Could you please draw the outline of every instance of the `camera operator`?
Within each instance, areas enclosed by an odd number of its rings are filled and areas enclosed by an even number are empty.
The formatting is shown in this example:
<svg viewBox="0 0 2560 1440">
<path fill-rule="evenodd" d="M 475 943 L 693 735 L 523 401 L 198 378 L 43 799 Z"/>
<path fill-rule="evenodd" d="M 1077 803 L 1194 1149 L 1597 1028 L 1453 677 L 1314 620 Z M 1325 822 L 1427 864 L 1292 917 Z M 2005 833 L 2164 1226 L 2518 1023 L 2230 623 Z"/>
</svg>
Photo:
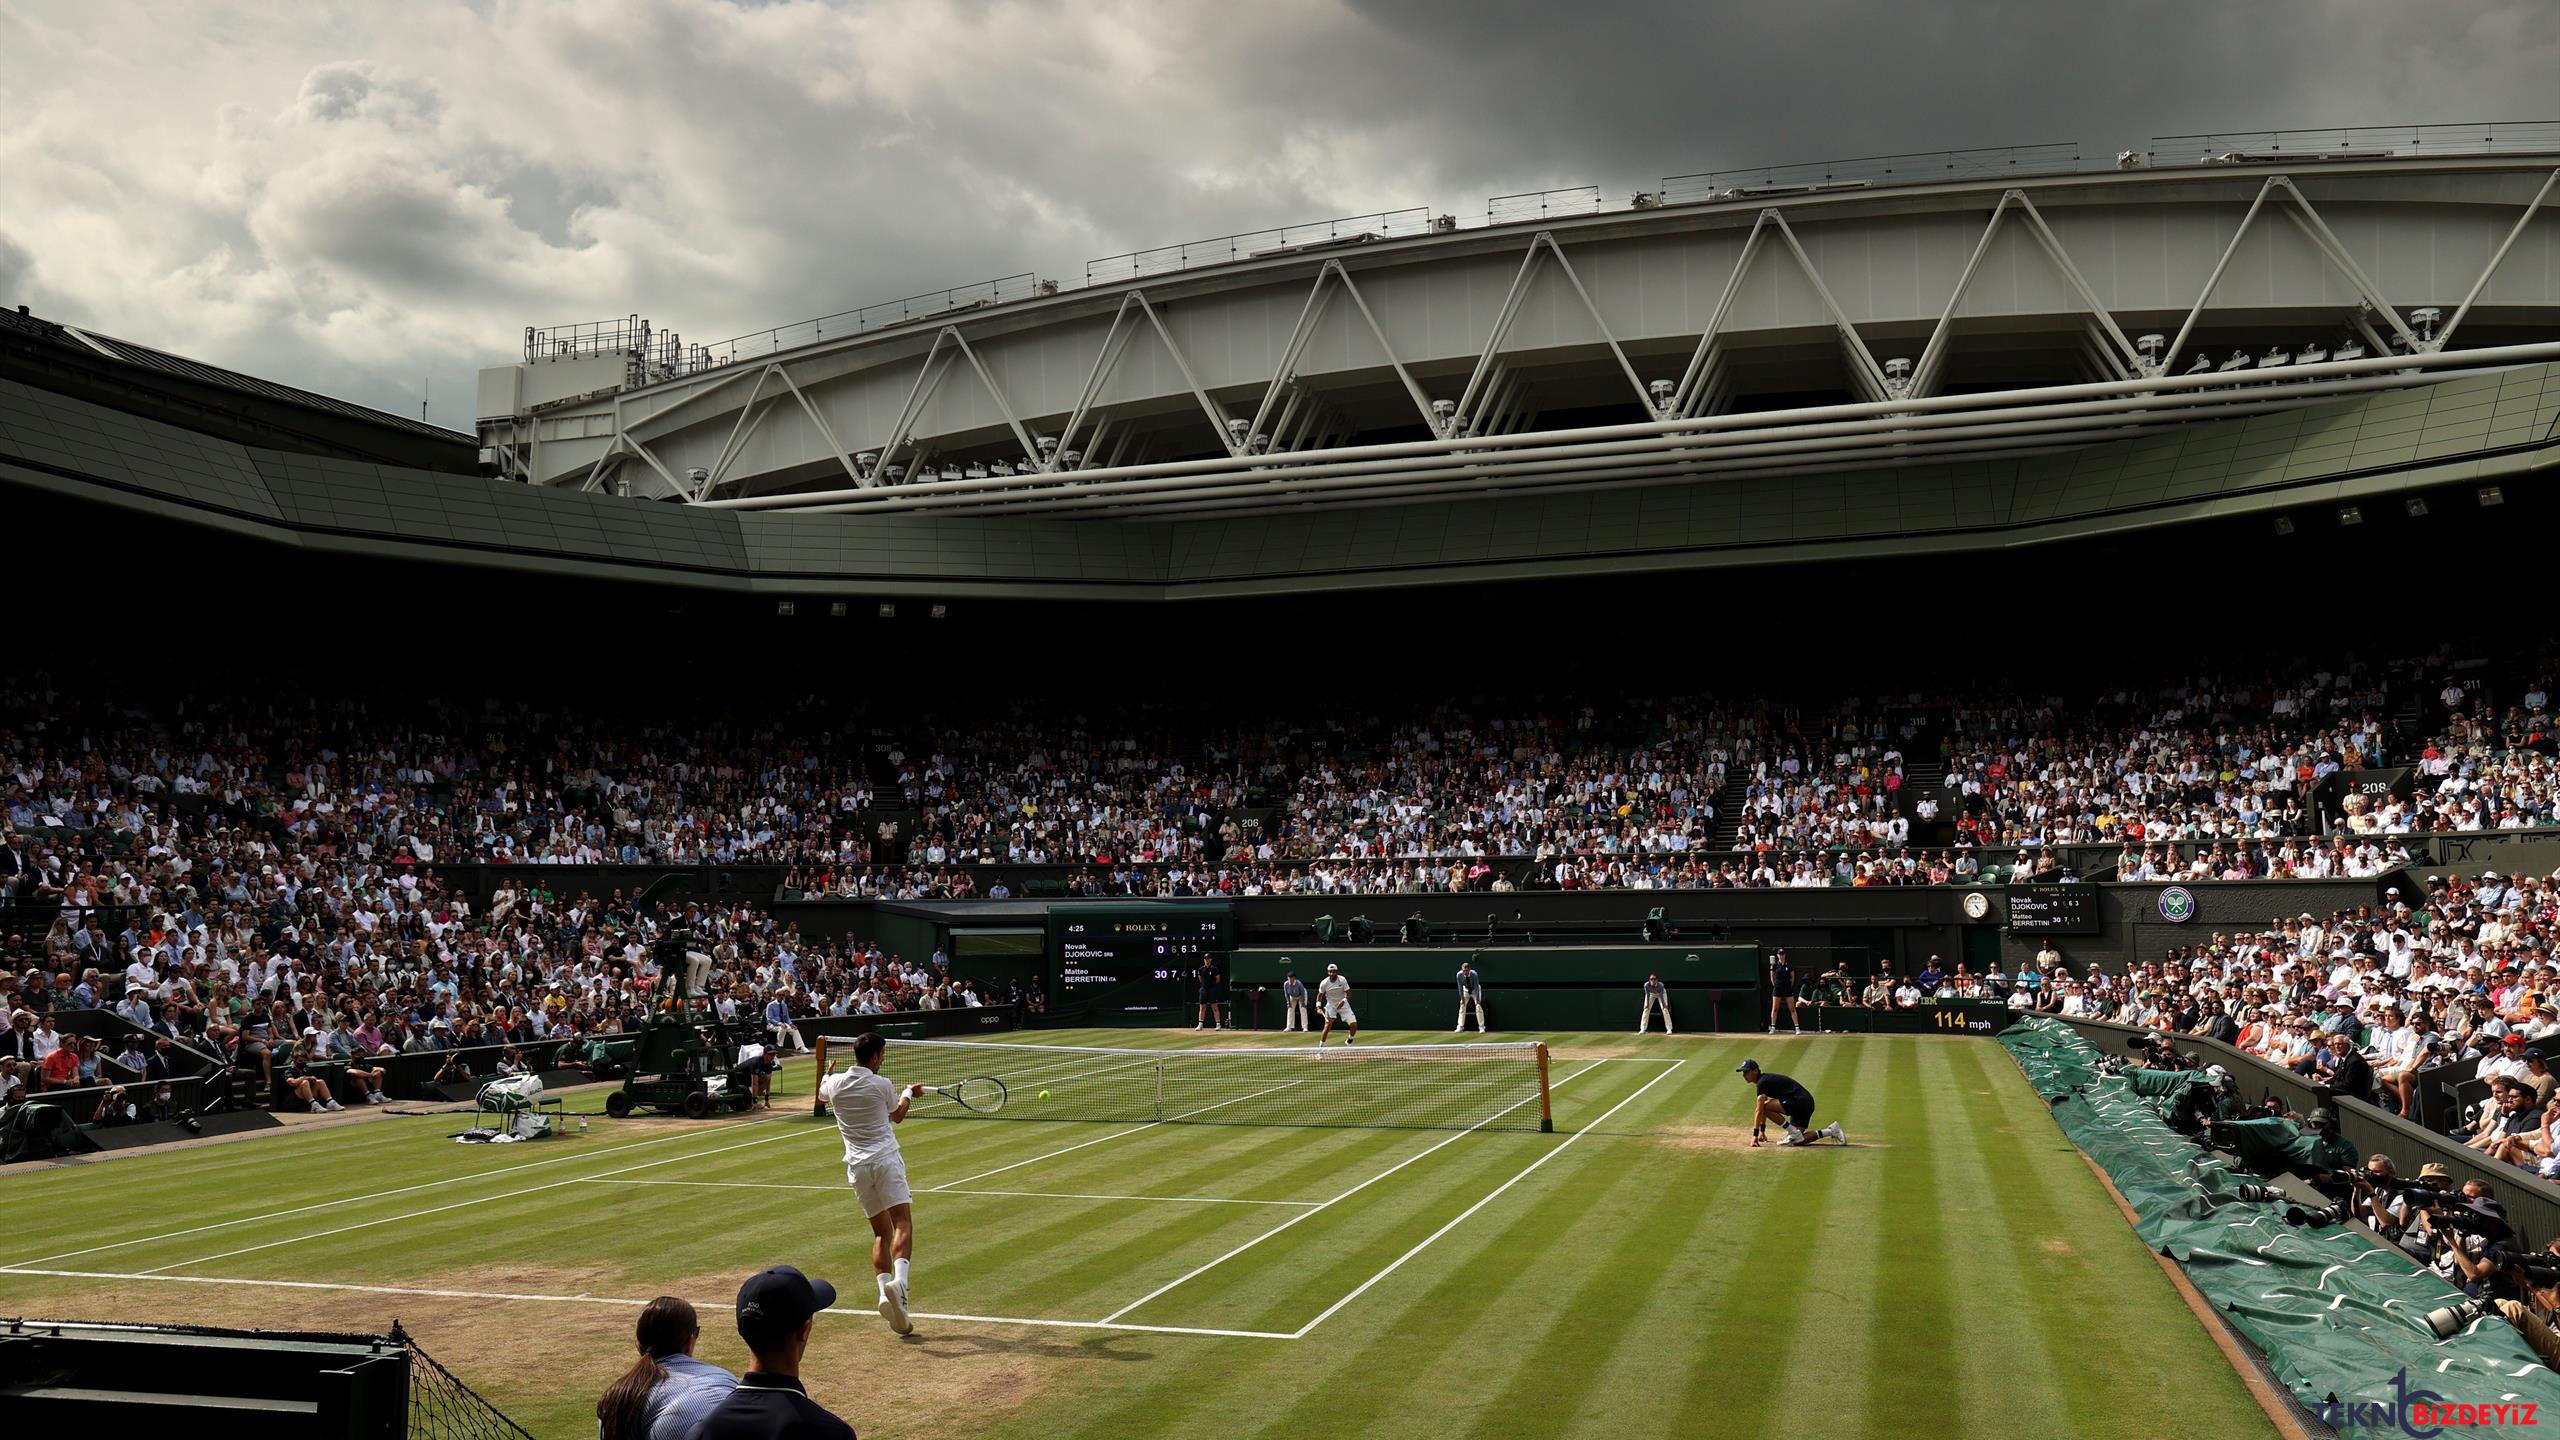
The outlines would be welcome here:
<svg viewBox="0 0 2560 1440">
<path fill-rule="evenodd" d="M 2349 1170 L 2359 1163 L 2355 1150 L 2338 1132 L 2335 1112 L 2325 1106 L 2315 1108 L 2301 1127 L 2279 1114 L 2219 1122 L 2212 1126 L 2213 1143 L 2233 1149 L 2251 1167 L 2267 1174 L 2280 1169 L 2308 1175 Z"/>
<path fill-rule="evenodd" d="M 2555 1330 L 2555 1312 L 2560 1312 L 2560 1239 L 2555 1239 L 2540 1250 L 2522 1252 L 2513 1256 L 2515 1298 L 2499 1298 L 2492 1302 L 2498 1314 L 2516 1328 L 2528 1345 L 2547 1366 L 2560 1370 L 2560 1330 Z"/>
<path fill-rule="evenodd" d="M 2486 1182 L 2469 1180 L 2453 1195 L 2442 1195 L 2432 1191 L 2409 1191 L 2414 1212 L 2403 1247 L 2418 1255 L 2423 1244 L 2429 1269 L 2476 1300 L 2515 1299 L 2514 1289 L 2513 1232 Z"/>
<path fill-rule="evenodd" d="M 2407 1239 L 2413 1215 L 2433 1202 L 2432 1195 L 2451 1193 L 2450 1170 L 2439 1161 L 2423 1164 L 2414 1182 L 2401 1179 L 2388 1155 L 2377 1154 L 2369 1157 L 2362 1171 L 2350 1175 L 2358 1208 L 2375 1230 L 2423 1264 L 2433 1259 L 2423 1238 L 2412 1244 Z"/>
</svg>

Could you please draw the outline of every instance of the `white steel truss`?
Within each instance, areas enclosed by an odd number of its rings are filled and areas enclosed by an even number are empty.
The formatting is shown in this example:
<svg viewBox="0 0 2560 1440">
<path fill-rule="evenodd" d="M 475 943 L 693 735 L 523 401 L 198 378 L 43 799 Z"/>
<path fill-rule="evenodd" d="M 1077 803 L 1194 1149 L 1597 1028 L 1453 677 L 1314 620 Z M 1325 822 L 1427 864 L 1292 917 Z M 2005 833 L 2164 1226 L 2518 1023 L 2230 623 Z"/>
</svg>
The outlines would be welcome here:
<svg viewBox="0 0 2560 1440">
<path fill-rule="evenodd" d="M 1508 487 L 1586 487 L 1593 482 L 1661 483 L 1748 465 L 1810 468 L 1925 458 L 1936 461 L 2067 448 L 2161 424 L 2260 413 L 2361 393 L 2493 372 L 2500 367 L 2560 360 L 2560 341 L 2468 351 L 2379 356 L 2288 367 L 2281 383 L 2269 371 L 2142 378 L 2011 391 L 1888 400 L 1540 432 L 1317 448 L 1278 457 L 1115 463 L 1060 476 L 1026 495 L 1017 477 L 860 492 L 842 491 L 709 502 L 720 507 L 800 508 L 822 513 L 861 511 L 1160 513 L 1172 501 L 1267 507 L 1283 492 L 1297 502 L 1323 495 L 1394 498 Z"/>
<path fill-rule="evenodd" d="M 2003 192 L 1984 231 L 1967 262 L 1907 383 L 1907 393 L 1916 397 L 1935 394 L 1948 352 L 1955 315 L 2006 217 L 2015 208 L 2026 231 L 2060 273 L 2085 312 L 2099 340 L 2090 346 L 2100 378 L 2130 378 L 2141 373 L 2141 358 L 2023 190 L 2013 189 Z"/>
<path fill-rule="evenodd" d="M 2001 192 L 1912 365 L 1888 375 L 1779 207 L 1758 210 L 1677 382 L 1648 387 L 1554 230 L 1533 233 L 1455 400 L 1432 397 L 1342 256 L 1319 258 L 1294 327 L 1248 412 L 1232 379 L 1213 396 L 1146 289 L 1123 291 L 1072 408 L 1024 416 L 988 364 L 986 325 L 953 319 L 930 335 L 894 423 L 860 463 L 839 438 L 818 387 L 846 370 L 824 354 L 785 355 L 712 378 L 653 414 L 629 418 L 615 396 L 613 440 L 583 476 L 592 489 L 635 461 L 651 468 L 677 496 L 714 505 L 842 510 L 1149 515 L 1274 504 L 1274 495 L 1366 504 L 1458 491 L 1632 483 L 1771 467 L 1898 463 L 2062 449 L 2160 424 L 2246 413 L 2553 357 L 2560 348 L 2526 346 L 2457 353 L 2444 367 L 2411 364 L 2442 353 L 2528 230 L 2560 194 L 2560 170 L 2545 175 L 2441 330 L 2418 326 L 2385 296 L 2290 175 L 2263 178 L 2165 350 L 2136 347 L 2025 190 Z M 2284 364 L 2192 389 L 2114 392 L 2082 411 L 2027 398 L 2075 387 L 2006 392 L 1992 411 L 1972 395 L 1944 416 L 1935 412 L 1965 333 L 1957 320 L 2006 226 L 2053 267 L 2075 311 L 2086 384 L 2118 387 L 2165 379 L 2190 348 L 2239 252 L 2269 211 L 2280 211 L 2357 297 L 2350 324 L 2376 357 L 2359 370 Z M 1852 402 L 1774 430 L 1767 415 L 1727 414 L 1736 386 L 1735 316 L 1740 297 L 1772 252 L 1786 255 L 1835 333 Z M 1572 292 L 1647 425 L 1670 427 L 1598 440 L 1586 430 L 1540 433 L 1542 373 L 1510 346 L 1537 281 L 1551 271 Z M 1344 298 L 1438 449 L 1352 443 L 1363 428 L 1303 367 L 1334 304 Z M 851 482 L 852 489 L 719 499 L 786 392 Z M 940 479 L 929 464 L 952 443 L 916 433 L 952 372 L 964 365 L 977 377 L 1022 456 L 1019 467 Z M 1216 440 L 1216 459 L 1156 461 L 1199 451 L 1161 415 L 1112 414 L 1111 381 L 1141 331 L 1153 332 Z M 650 443 L 706 423 L 727 422 L 715 456 L 680 480 Z M 893 457 L 915 462 L 906 484 L 884 483 Z M 539 420 L 506 454 L 540 444 Z M 1031 433 L 1062 418 L 1056 438 Z"/>
<path fill-rule="evenodd" d="M 1763 209 L 1755 219 L 1718 302 L 1680 380 L 1675 385 L 1665 411 L 1676 418 L 1694 418 L 1703 412 L 1703 400 L 1721 380 L 1724 361 L 1720 340 L 1735 299 L 1768 234 L 1777 234 L 1815 293 L 1835 328 L 1847 363 L 1853 391 L 1872 401 L 1886 398 L 1892 393 L 1882 367 L 1811 261 L 1781 212 L 1774 207 Z"/>
<path fill-rule="evenodd" d="M 2244 239 L 2269 200 L 2280 193 L 2293 201 L 2295 207 L 2287 212 L 2326 259 L 2356 287 L 2363 303 L 2357 319 L 2368 341 L 2378 353 L 2392 348 L 2362 322 L 2367 312 L 2383 316 L 2404 348 L 2412 351 L 2427 348 L 2363 272 L 2289 176 L 2279 174 L 2268 176 L 2209 274 L 2197 300 L 2159 360 L 2164 371 L 2178 358 Z"/>
<path fill-rule="evenodd" d="M 1566 278 L 1628 383 L 1638 405 L 1649 412 L 1654 406 L 1645 386 L 1553 233 L 1543 230 L 1534 234 L 1478 357 L 1478 361 L 1446 421 L 1435 427 L 1445 434 L 1466 434 L 1475 402 L 1486 389 L 1490 371 L 1496 365 L 1510 331 L 1545 260 L 1550 260 Z"/>
</svg>

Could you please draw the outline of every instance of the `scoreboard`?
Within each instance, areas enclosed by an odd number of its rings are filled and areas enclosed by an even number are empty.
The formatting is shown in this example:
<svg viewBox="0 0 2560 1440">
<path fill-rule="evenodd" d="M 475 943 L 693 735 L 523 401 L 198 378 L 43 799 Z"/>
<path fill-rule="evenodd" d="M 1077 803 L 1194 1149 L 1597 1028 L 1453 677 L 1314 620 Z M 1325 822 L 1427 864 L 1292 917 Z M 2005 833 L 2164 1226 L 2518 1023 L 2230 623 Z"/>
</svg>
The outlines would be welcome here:
<svg viewBox="0 0 2560 1440">
<path fill-rule="evenodd" d="M 1103 1024 L 1118 1016 L 1136 1020 L 1184 1012 L 1197 1001 L 1192 976 L 1206 960 L 1217 960 L 1222 970 L 1232 937 L 1230 913 L 1225 906 L 1067 906 L 1052 907 L 1047 916 L 1051 956 L 1056 968 L 1055 1002 L 1059 1008 L 1088 1005 Z"/>
<path fill-rule="evenodd" d="M 2013 932 L 2089 935 L 2100 934 L 2103 929 L 2096 886 L 2083 883 L 2065 884 L 2013 884 L 2007 887 L 2007 928 Z"/>
</svg>

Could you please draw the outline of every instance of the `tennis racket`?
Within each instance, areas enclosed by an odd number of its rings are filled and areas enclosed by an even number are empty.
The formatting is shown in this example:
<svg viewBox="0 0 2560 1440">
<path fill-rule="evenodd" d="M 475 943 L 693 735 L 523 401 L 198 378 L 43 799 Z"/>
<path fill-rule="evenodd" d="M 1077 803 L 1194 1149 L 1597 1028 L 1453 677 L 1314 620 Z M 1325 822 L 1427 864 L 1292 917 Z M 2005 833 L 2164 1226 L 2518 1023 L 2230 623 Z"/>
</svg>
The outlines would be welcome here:
<svg viewBox="0 0 2560 1440">
<path fill-rule="evenodd" d="M 982 1076 L 969 1078 L 949 1086 L 919 1086 L 923 1092 L 944 1097 L 963 1108 L 976 1113 L 993 1114 L 1004 1108 L 1009 1092 L 1004 1082 L 995 1078 Z"/>
</svg>

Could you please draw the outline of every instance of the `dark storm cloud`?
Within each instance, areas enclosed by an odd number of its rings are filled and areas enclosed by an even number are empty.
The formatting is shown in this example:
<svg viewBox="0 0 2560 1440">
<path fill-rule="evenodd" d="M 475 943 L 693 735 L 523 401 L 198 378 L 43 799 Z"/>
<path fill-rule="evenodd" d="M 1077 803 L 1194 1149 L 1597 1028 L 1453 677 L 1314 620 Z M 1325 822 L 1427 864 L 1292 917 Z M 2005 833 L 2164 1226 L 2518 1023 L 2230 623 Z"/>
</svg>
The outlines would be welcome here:
<svg viewBox="0 0 2560 1440">
<path fill-rule="evenodd" d="M 1541 0 L 1271 0 L 1258 6 L 1118 0 L 724 4 L 717 0 L 491 0 L 470 4 L 158 5 L 142 0 L 0 8 L 0 52 L 14 55 L 12 124 L 0 130 L 0 299 L 415 414 L 421 375 L 434 375 L 437 420 L 467 425 L 471 371 L 511 356 L 523 325 L 640 312 L 699 341 L 1020 270 L 1080 283 L 1087 258 L 1277 224 L 1412 205 L 1477 218 L 1489 194 L 1596 183 L 1616 202 L 1672 173 L 1941 148 L 2071 140 L 2100 156 L 2190 130 L 2537 117 L 2560 62 L 2560 5 L 2362 3 L 1545 3 Z"/>
</svg>

